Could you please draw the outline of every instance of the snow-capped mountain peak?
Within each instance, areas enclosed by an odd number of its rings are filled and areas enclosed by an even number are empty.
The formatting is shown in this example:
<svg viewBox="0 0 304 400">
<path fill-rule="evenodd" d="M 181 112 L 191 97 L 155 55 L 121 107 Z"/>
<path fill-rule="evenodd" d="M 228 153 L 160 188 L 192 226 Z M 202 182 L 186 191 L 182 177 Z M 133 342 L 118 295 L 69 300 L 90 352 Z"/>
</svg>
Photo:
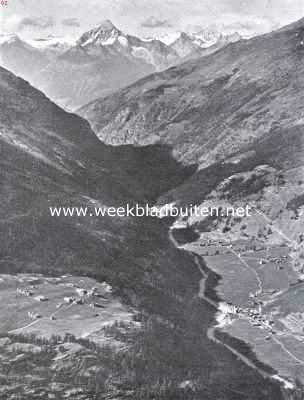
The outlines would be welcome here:
<svg viewBox="0 0 304 400">
<path fill-rule="evenodd" d="M 95 57 L 107 55 L 109 57 L 109 52 L 111 53 L 110 57 L 114 55 L 121 57 L 125 57 L 133 59 L 136 63 L 144 63 L 151 66 L 156 69 L 163 69 L 176 63 L 178 56 L 174 50 L 160 41 L 154 38 L 143 39 L 123 32 L 115 27 L 110 20 L 106 20 L 89 31 L 83 34 L 77 42 L 77 47 L 85 50 L 87 54 L 91 54 Z"/>
<path fill-rule="evenodd" d="M 217 43 L 224 42 L 228 43 L 237 41 L 242 39 L 242 36 L 237 32 L 232 32 L 226 31 L 223 27 L 223 30 L 210 27 L 208 29 L 208 27 L 200 31 L 193 34 L 193 36 L 196 40 L 200 41 L 200 43 L 196 42 L 199 44 L 204 48 L 209 47 Z"/>
<path fill-rule="evenodd" d="M 196 43 L 197 40 L 191 35 L 184 32 L 180 32 L 174 37 L 172 34 L 171 39 L 175 38 L 175 40 L 174 41 L 170 43 L 170 47 L 175 50 L 180 57 L 185 57 L 196 50 L 201 47 L 201 43 Z"/>
<path fill-rule="evenodd" d="M 110 20 L 105 20 L 91 30 L 83 34 L 78 41 L 77 44 L 84 47 L 91 45 L 103 45 L 101 46 L 112 45 L 117 40 L 119 36 L 124 36 L 120 30 L 116 28 Z"/>
<path fill-rule="evenodd" d="M 219 31 L 215 29 L 209 28 L 205 28 L 207 29 L 202 29 L 202 30 L 194 34 L 194 36 L 200 39 L 204 42 L 214 43 L 219 40 L 222 35 L 223 34 Z"/>
<path fill-rule="evenodd" d="M 20 40 L 19 36 L 15 34 L 0 34 L 0 45 L 5 44 L 11 44 L 19 42 Z"/>
<path fill-rule="evenodd" d="M 229 34 L 225 34 L 220 30 L 214 29 L 210 26 L 209 28 L 203 29 L 198 32 L 193 33 L 187 32 L 174 32 L 169 34 L 165 36 L 160 37 L 159 40 L 168 46 L 176 51 L 179 56 L 183 58 L 189 56 L 187 55 L 198 56 L 203 51 L 208 48 L 215 49 L 221 47 L 226 44 L 240 40 L 242 37 L 236 32 Z"/>
<path fill-rule="evenodd" d="M 173 32 L 159 38 L 160 41 L 168 46 L 169 46 L 177 40 L 179 39 L 182 34 L 182 32 Z"/>
</svg>

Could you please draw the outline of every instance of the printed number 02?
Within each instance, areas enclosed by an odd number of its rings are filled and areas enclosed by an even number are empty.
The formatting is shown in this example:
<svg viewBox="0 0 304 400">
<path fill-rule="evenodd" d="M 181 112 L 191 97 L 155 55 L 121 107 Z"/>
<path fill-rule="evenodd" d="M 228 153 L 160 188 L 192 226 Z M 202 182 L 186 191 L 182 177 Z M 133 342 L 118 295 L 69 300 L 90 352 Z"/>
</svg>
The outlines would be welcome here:
<svg viewBox="0 0 304 400">
<path fill-rule="evenodd" d="M 7 6 L 8 5 L 8 1 L 6 0 L 1 0 L 0 4 L 2 5 L 0 6 Z"/>
</svg>

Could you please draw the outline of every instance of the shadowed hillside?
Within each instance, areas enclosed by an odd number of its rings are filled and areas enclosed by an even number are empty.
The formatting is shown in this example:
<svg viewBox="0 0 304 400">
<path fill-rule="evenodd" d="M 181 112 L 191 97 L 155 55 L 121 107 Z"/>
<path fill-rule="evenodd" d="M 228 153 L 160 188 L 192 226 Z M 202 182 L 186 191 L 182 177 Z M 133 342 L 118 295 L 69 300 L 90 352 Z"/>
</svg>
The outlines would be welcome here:
<svg viewBox="0 0 304 400">
<path fill-rule="evenodd" d="M 201 276 L 190 254 L 175 248 L 169 239 L 167 227 L 161 221 L 150 218 L 51 218 L 47 212 L 50 205 L 118 205 L 155 198 L 164 190 L 169 190 L 172 179 L 175 185 L 192 171 L 184 169 L 172 159 L 169 150 L 158 146 L 135 149 L 130 147 L 113 149 L 99 142 L 86 121 L 72 114 L 68 114 L 52 103 L 40 92 L 5 70 L 0 69 L 0 128 L 1 204 L 0 227 L 1 242 L 0 269 L 2 273 L 38 273 L 55 276 L 66 274 L 92 277 L 101 282 L 105 281 L 112 286 L 114 295 L 137 311 L 140 328 L 135 332 L 123 335 L 118 328 L 109 329 L 109 347 L 94 350 L 95 345 L 68 336 L 64 339 L 56 338 L 49 342 L 30 337 L 5 338 L 1 362 L 6 375 L 0 376 L 10 400 L 18 396 L 27 399 L 56 393 L 57 398 L 84 399 L 80 391 L 86 389 L 86 396 L 105 398 L 116 397 L 138 399 L 157 398 L 204 399 L 242 399 L 245 392 L 247 399 L 280 399 L 280 388 L 237 360 L 235 356 L 207 338 L 206 332 L 214 318 L 213 310 L 197 296 Z M 124 343 L 123 352 L 116 350 L 110 346 L 117 335 Z M 68 369 L 54 356 L 65 354 Z M 191 389 L 182 385 L 185 380 L 191 380 Z M 143 178 L 148 171 L 153 170 L 149 180 Z M 159 169 L 151 162 L 150 154 L 158 165 Z"/>
</svg>

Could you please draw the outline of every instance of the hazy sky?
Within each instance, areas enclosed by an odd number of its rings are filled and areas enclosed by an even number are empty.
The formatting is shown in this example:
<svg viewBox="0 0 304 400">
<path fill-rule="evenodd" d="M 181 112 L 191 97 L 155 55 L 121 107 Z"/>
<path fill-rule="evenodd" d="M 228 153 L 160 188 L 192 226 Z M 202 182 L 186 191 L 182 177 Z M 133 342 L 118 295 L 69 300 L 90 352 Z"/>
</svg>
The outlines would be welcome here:
<svg viewBox="0 0 304 400">
<path fill-rule="evenodd" d="M 5 32 L 15 32 L 24 37 L 43 37 L 49 35 L 64 35 L 76 37 L 105 19 L 110 19 L 119 28 L 128 33 L 144 36 L 152 36 L 165 34 L 177 30 L 193 30 L 202 27 L 218 25 L 228 31 L 237 30 L 243 33 L 262 33 L 304 17 L 304 0 L 8 0 L 8 6 L 0 8 L 0 31 Z"/>
</svg>

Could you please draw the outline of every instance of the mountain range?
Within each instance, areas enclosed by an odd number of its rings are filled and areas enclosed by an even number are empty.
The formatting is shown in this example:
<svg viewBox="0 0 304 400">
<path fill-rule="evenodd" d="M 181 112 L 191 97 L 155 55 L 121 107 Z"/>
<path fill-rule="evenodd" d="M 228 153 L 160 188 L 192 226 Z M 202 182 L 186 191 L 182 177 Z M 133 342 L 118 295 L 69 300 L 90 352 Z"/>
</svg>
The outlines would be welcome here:
<svg viewBox="0 0 304 400">
<path fill-rule="evenodd" d="M 163 72 L 148 76 L 108 97 L 94 101 L 80 109 L 79 113 L 89 121 L 100 139 L 107 143 L 145 145 L 155 143 L 162 143 L 172 146 L 176 156 L 181 162 L 198 164 L 200 169 L 206 168 L 217 162 L 226 161 L 231 157 L 248 151 L 267 139 L 275 135 L 279 138 L 283 129 L 290 134 L 290 147 L 293 142 L 292 138 L 300 143 L 299 131 L 302 97 L 302 60 L 304 48 L 302 37 L 302 24 L 298 22 L 282 29 L 265 35 L 232 43 L 213 54 L 172 67 Z M 293 157 L 295 166 L 301 160 L 297 157 Z"/>
<path fill-rule="evenodd" d="M 176 51 L 178 55 L 181 59 L 180 62 L 183 62 L 193 58 L 197 58 L 212 53 L 228 44 L 241 40 L 243 38 L 237 32 L 230 34 L 224 34 L 217 31 L 213 31 L 206 29 L 195 33 L 176 32 L 176 33 L 162 37 L 159 39 Z"/>
<path fill-rule="evenodd" d="M 177 247 L 172 235 L 172 220 L 153 218 L 53 218 L 48 213 L 50 206 L 123 206 L 137 203 L 222 206 L 250 204 L 267 218 L 269 227 L 256 218 L 244 217 L 211 218 L 182 217 L 174 223 L 188 227 L 199 239 L 216 243 L 215 261 L 221 258 L 219 242 L 254 241 L 265 248 L 266 256 L 272 249 L 287 250 L 290 261 L 284 261 L 284 288 L 268 301 L 266 308 L 275 304 L 274 313 L 281 313 L 280 296 L 290 295 L 288 264 L 292 264 L 296 281 L 291 295 L 300 293 L 304 269 L 301 245 L 303 241 L 304 171 L 303 111 L 304 23 L 303 19 L 277 31 L 244 41 L 234 34 L 232 40 L 208 31 L 195 36 L 181 33 L 172 38 L 144 40 L 124 34 L 107 21 L 84 35 L 75 43 L 50 41 L 34 47 L 14 36 L 0 40 L 9 60 L 22 56 L 30 74 L 38 54 L 43 65 L 36 70 L 34 79 L 55 82 L 45 89 L 48 95 L 71 107 L 98 95 L 102 96 L 77 109 L 78 115 L 68 112 L 48 99 L 43 93 L 9 71 L 0 67 L 0 195 L 1 273 L 26 273 L 59 276 L 65 275 L 86 276 L 111 285 L 114 296 L 137 312 L 138 323 L 137 331 L 122 325 L 109 335 L 109 341 L 127 336 L 122 351 L 104 348 L 99 352 L 106 356 L 98 375 L 81 350 L 74 359 L 66 353 L 64 374 L 56 374 L 52 367 L 55 357 L 51 343 L 47 368 L 37 368 L 40 356 L 26 356 L 16 374 L 34 370 L 36 375 L 26 374 L 17 388 L 9 373 L 1 375 L 4 388 L 10 386 L 11 398 L 38 398 L 43 386 L 53 396 L 55 387 L 61 392 L 58 398 L 83 399 L 79 391 L 84 387 L 78 371 L 83 368 L 92 387 L 101 380 L 104 386 L 93 396 L 128 399 L 175 399 L 276 400 L 297 398 L 304 377 L 301 363 L 292 364 L 291 353 L 292 336 L 278 335 L 264 332 L 260 326 L 251 327 L 247 319 L 241 319 L 244 343 L 213 334 L 218 312 L 219 295 L 214 288 L 238 283 L 236 297 L 242 289 L 252 303 L 256 300 L 247 281 L 266 280 L 269 288 L 279 275 L 281 265 L 264 264 L 260 251 L 246 254 L 261 261 L 256 268 L 245 272 L 244 262 L 239 276 L 231 275 L 242 254 L 234 253 L 231 263 L 221 266 L 229 282 L 210 269 L 194 252 Z M 299 386 L 298 391 L 285 390 L 274 378 L 277 366 L 272 363 L 287 350 L 289 363 L 280 366 Z M 274 349 L 267 359 L 257 359 L 252 353 L 255 338 L 260 333 L 263 352 Z M 113 93 L 108 93 L 123 84 L 118 71 L 127 75 L 130 82 L 140 70 L 142 78 Z M 174 57 L 185 62 L 160 71 L 170 65 Z M 288 297 L 286 308 L 293 313 L 295 305 Z M 295 348 L 301 344 L 297 333 Z M 16 357 L 11 364 L 20 366 Z M 67 94 L 74 102 L 61 97 Z M 194 53 L 205 57 L 192 58 Z M 217 49 L 219 41 L 226 44 Z"/>
<path fill-rule="evenodd" d="M 111 21 L 107 20 L 85 33 L 78 39 L 50 37 L 24 41 L 16 35 L 0 35 L 0 59 L 3 66 L 24 78 L 42 90 L 52 99 L 66 108 L 74 109 L 99 97 L 103 97 L 116 90 L 127 85 L 152 72 L 163 70 L 171 66 L 184 61 L 189 58 L 196 58 L 215 51 L 224 46 L 231 41 L 240 40 L 240 35 L 204 34 L 200 31 L 196 36 L 180 32 L 170 44 L 166 38 L 160 39 L 153 38 L 143 39 L 124 33 L 113 25 Z"/>
</svg>

